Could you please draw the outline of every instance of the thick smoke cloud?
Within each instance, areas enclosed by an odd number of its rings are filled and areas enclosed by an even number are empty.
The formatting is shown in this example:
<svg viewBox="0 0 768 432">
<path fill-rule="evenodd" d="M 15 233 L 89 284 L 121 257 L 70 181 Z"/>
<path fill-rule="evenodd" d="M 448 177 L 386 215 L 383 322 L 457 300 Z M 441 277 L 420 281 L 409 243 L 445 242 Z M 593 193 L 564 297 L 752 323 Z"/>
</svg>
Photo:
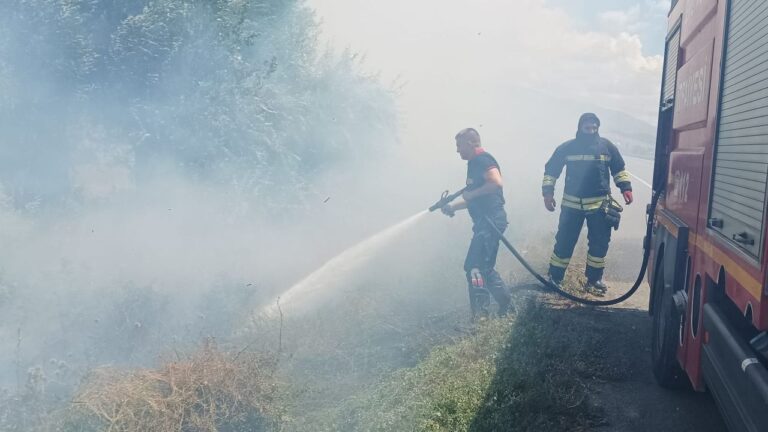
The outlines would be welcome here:
<svg viewBox="0 0 768 432">
<path fill-rule="evenodd" d="M 288 287 L 330 253 L 387 218 L 345 224 L 337 203 L 358 193 L 347 187 L 375 160 L 385 160 L 397 145 L 393 93 L 359 71 L 359 60 L 350 54 L 322 53 L 316 45 L 316 25 L 312 13 L 299 1 L 90 1 L 24 0 L 0 4 L 0 242 L 0 387 L 9 387 L 33 365 L 67 364 L 73 381 L 90 366 L 103 363 L 142 364 L 153 361 L 158 353 L 211 335 L 225 336 L 248 318 L 248 309 L 272 293 Z M 319 236 L 318 229 L 338 229 L 339 235 L 317 247 L 308 247 Z"/>
<path fill-rule="evenodd" d="M 282 205 L 295 205 L 305 197 L 295 191 L 307 193 L 306 178 L 321 170 L 325 164 L 378 148 L 376 138 L 392 139 L 391 109 L 386 107 L 388 95 L 371 81 L 354 75 L 354 59 L 318 59 L 312 15 L 292 2 L 166 2 L 14 2 L 3 6 L 3 95 L 2 129 L 6 142 L 26 144 L 4 146 L 2 173 L 5 185 L 24 184 L 25 193 L 46 196 L 78 191 L 83 198 L 102 198 L 111 191 L 124 189 L 171 165 L 189 176 L 214 179 L 249 194 L 283 196 Z M 356 114 L 373 111 L 379 118 L 369 122 L 363 136 Z"/>
<path fill-rule="evenodd" d="M 23 387 L 27 376 L 46 375 L 50 395 L 63 398 L 89 368 L 102 364 L 133 366 L 154 363 L 160 353 L 183 348 L 207 336 L 226 338 L 240 331 L 256 311 L 340 251 L 432 204 L 444 189 L 463 186 L 465 163 L 456 156 L 452 134 L 468 125 L 480 129 L 485 145 L 500 161 L 506 183 L 511 239 L 517 241 L 534 232 L 548 249 L 556 217 L 542 210 L 539 194 L 541 167 L 555 146 L 572 135 L 579 112 L 598 111 L 607 137 L 647 150 L 654 129 L 642 120 L 654 109 L 644 104 L 657 96 L 658 58 L 643 56 L 636 37 L 573 33 L 565 16 L 535 0 L 525 2 L 536 19 L 492 13 L 494 2 L 460 2 L 459 20 L 419 21 L 427 10 L 445 9 L 446 2 L 359 2 L 358 6 L 385 5 L 392 14 L 373 17 L 389 27 L 385 38 L 352 49 L 372 53 L 367 64 L 355 53 L 324 53 L 318 45 L 319 27 L 302 1 L 178 0 L 22 0 L 0 3 L 0 245 L 0 388 Z M 329 277 L 338 293 L 305 322 L 286 315 L 285 345 L 296 354 L 294 368 L 308 375 L 318 353 L 327 353 L 324 365 L 334 365 L 335 348 L 364 356 L 382 370 L 402 362 L 399 342 L 415 324 L 467 306 L 461 263 L 470 232 L 466 213 L 451 220 L 431 213 L 371 256 L 372 265 Z M 598 61 L 609 61 L 616 77 L 597 93 L 595 83 L 605 83 L 578 52 L 599 52 Z M 540 19 L 569 30 L 540 40 L 521 36 Z M 255 346 L 274 347 L 274 328 L 259 334 Z M 624 98 L 615 91 L 630 82 L 640 82 L 635 97 Z M 566 52 L 525 54 L 544 45 L 562 47 L 573 43 Z M 566 70 L 588 83 L 580 89 L 559 78 Z M 357 25 L 373 31 L 365 15 L 348 12 Z M 401 72 L 396 92 L 381 84 Z M 373 375 L 365 368 L 353 379 L 370 380 Z M 389 337 L 371 341 L 371 335 L 383 332 Z M 505 254 L 499 267 L 512 268 Z"/>
</svg>

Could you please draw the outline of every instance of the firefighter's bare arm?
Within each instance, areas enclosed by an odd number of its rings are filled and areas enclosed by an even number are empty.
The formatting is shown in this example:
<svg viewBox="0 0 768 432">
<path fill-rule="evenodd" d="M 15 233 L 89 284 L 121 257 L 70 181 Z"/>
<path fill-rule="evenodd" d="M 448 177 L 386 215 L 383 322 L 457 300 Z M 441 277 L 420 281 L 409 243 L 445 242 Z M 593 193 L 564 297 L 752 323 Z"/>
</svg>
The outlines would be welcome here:
<svg viewBox="0 0 768 432">
<path fill-rule="evenodd" d="M 502 188 L 503 184 L 502 178 L 499 169 L 496 167 L 492 167 L 487 170 L 484 176 L 486 182 L 480 187 L 470 191 L 466 191 L 461 195 L 465 202 L 473 200 L 480 196 L 497 192 L 498 190 Z"/>
</svg>

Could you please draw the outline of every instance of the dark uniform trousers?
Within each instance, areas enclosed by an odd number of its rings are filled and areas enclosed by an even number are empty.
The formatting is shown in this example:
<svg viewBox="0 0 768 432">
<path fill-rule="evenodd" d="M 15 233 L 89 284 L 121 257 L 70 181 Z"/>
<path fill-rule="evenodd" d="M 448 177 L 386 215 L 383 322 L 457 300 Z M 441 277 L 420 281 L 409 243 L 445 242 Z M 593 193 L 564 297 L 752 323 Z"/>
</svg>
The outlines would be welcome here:
<svg viewBox="0 0 768 432">
<path fill-rule="evenodd" d="M 585 220 L 586 218 L 588 233 L 588 249 L 587 264 L 585 274 L 589 282 L 602 279 L 605 263 L 605 258 L 607 254 L 611 235 L 611 228 L 606 221 L 605 216 L 596 211 L 588 211 L 566 207 L 561 207 L 558 230 L 556 237 L 556 242 L 550 264 L 550 274 L 554 280 L 560 281 L 564 278 L 565 272 L 571 258 Z"/>
<path fill-rule="evenodd" d="M 487 312 L 490 304 L 490 295 L 493 295 L 501 310 L 506 310 L 510 302 L 510 295 L 503 280 L 495 268 L 500 238 L 498 234 L 491 228 L 487 220 L 477 220 L 473 226 L 473 235 L 464 264 L 468 285 L 470 304 L 473 312 Z M 477 268 L 483 277 L 485 289 L 476 289 L 472 283 L 471 272 L 472 268 Z M 500 232 L 504 232 L 509 225 L 503 212 L 491 219 Z"/>
</svg>

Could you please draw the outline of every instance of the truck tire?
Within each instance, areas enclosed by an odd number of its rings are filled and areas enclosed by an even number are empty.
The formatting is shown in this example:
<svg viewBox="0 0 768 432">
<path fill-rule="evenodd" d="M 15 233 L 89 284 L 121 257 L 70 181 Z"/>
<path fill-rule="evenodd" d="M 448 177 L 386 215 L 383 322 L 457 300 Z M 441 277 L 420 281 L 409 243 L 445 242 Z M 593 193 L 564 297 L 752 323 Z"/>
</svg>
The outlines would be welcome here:
<svg viewBox="0 0 768 432">
<path fill-rule="evenodd" d="M 654 296 L 652 335 L 652 347 L 651 352 L 653 373 L 658 384 L 662 387 L 672 389 L 680 389 L 688 385 L 687 377 L 677 361 L 676 354 L 679 338 L 679 329 L 681 317 L 675 308 L 672 296 L 672 288 L 667 286 L 664 282 L 664 271 L 663 264 L 659 263 L 654 272 L 652 292 Z"/>
</svg>

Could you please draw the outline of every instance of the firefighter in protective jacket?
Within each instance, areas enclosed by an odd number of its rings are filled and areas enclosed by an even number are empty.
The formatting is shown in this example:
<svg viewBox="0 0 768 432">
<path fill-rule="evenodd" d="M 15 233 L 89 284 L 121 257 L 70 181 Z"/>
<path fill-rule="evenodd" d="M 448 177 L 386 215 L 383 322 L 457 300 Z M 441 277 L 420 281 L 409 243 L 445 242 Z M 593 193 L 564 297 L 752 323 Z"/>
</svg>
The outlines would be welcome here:
<svg viewBox="0 0 768 432">
<path fill-rule="evenodd" d="M 560 145 L 546 164 L 542 186 L 545 207 L 550 211 L 555 211 L 554 187 L 565 166 L 566 176 L 562 206 L 555 246 L 550 262 L 549 273 L 551 282 L 559 285 L 562 281 L 585 220 L 588 228 L 588 251 L 586 271 L 587 284 L 585 289 L 594 294 L 603 295 L 607 289 L 602 279 L 612 226 L 618 227 L 618 220 L 607 218 L 606 210 L 612 203 L 610 181 L 611 176 L 622 193 L 625 202 L 628 206 L 633 200 L 629 173 L 625 169 L 625 163 L 617 147 L 598 133 L 600 121 L 594 113 L 585 113 L 579 119 L 576 137 Z"/>
</svg>

